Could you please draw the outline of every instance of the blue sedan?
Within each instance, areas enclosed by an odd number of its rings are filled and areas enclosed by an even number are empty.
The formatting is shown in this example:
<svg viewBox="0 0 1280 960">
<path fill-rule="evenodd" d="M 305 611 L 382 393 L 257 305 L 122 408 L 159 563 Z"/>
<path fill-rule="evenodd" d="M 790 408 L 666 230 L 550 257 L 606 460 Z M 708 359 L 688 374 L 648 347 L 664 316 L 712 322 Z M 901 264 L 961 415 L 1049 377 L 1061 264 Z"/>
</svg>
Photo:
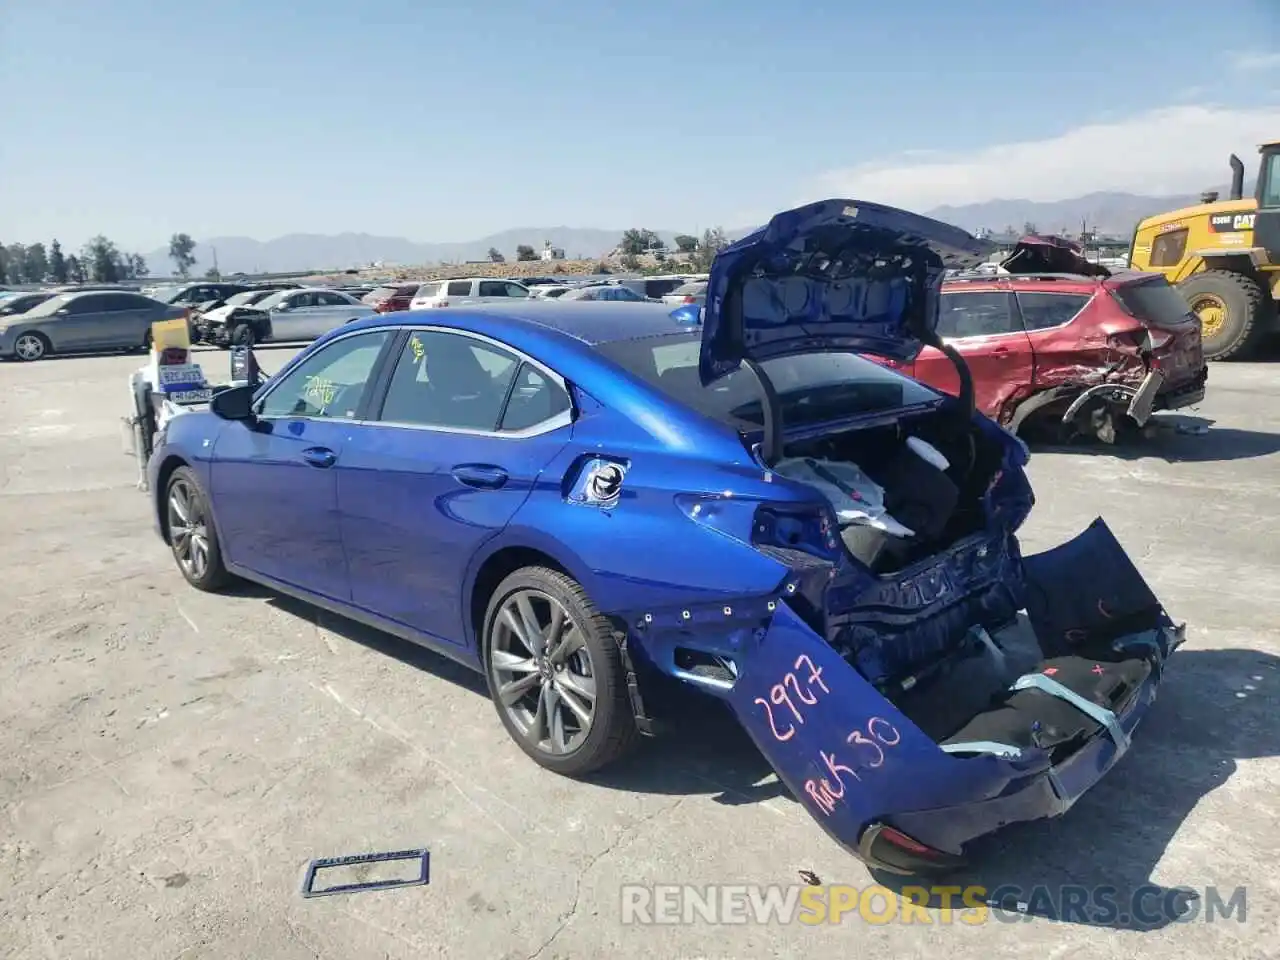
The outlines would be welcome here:
<svg viewBox="0 0 1280 960">
<path fill-rule="evenodd" d="M 1154 698 L 1167 659 L 1184 637 L 1100 519 L 1063 547 L 1023 558 L 1015 534 L 1033 506 L 1023 443 L 976 412 L 964 360 L 934 332 L 944 272 L 983 262 L 989 246 L 954 227 L 881 205 L 833 199 L 786 212 L 716 257 L 702 310 L 646 304 L 531 302 L 390 314 L 355 321 L 324 336 L 260 386 L 237 386 L 216 396 L 210 410 L 169 420 L 148 463 L 157 527 L 189 584 L 210 592 L 241 576 L 441 652 L 485 674 L 500 722 L 530 758 L 558 773 L 579 777 L 618 759 L 662 719 L 657 691 L 673 680 L 725 702 L 799 801 L 835 840 L 877 868 L 913 874 L 958 866 L 969 842 L 1006 824 L 1062 814 L 1119 760 Z M 910 359 L 927 343 L 952 356 L 960 375 L 960 396 L 943 395 L 868 358 Z"/>
</svg>

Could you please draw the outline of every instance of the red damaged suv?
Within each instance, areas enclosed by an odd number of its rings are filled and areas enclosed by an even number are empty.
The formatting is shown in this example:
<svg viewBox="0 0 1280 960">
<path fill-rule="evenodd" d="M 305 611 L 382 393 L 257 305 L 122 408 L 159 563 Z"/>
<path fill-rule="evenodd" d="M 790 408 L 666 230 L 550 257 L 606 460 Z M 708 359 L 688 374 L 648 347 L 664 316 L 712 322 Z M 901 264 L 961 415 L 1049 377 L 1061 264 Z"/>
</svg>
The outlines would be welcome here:
<svg viewBox="0 0 1280 960">
<path fill-rule="evenodd" d="M 1056 439 L 1090 435 L 1110 444 L 1119 433 L 1144 427 L 1153 412 L 1188 406 L 1204 398 L 1207 369 L 1201 346 L 1200 323 L 1181 296 L 1158 274 L 1132 272 L 1115 274 L 1087 261 L 1075 244 L 1057 237 L 1024 237 L 1001 265 L 1005 273 L 952 277 L 943 286 L 938 332 L 944 342 L 963 356 L 971 373 L 977 408 L 1016 434 L 1032 426 L 1051 427 Z M 936 348 L 926 347 L 912 364 L 893 365 L 925 383 L 954 395 L 961 391 L 956 366 Z"/>
<path fill-rule="evenodd" d="M 377 313 L 387 313 L 408 310 L 411 302 L 421 285 L 421 282 L 400 282 L 381 286 L 364 296 L 363 302 L 374 307 Z"/>
</svg>

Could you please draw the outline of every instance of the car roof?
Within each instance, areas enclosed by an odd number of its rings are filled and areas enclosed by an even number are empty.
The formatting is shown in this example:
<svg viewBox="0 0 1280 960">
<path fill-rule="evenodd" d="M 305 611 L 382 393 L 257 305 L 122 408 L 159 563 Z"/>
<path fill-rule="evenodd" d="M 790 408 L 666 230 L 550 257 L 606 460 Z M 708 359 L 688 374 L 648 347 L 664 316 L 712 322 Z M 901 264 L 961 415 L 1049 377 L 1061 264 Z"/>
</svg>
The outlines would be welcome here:
<svg viewBox="0 0 1280 960">
<path fill-rule="evenodd" d="M 432 326 L 455 326 L 461 329 L 469 329 L 469 320 L 495 320 L 507 324 L 519 324 L 534 332 L 541 328 L 572 337 L 590 346 L 667 334 L 688 333 L 691 328 L 672 319 L 671 309 L 666 305 L 655 303 L 612 302 L 540 300 L 519 300 L 509 304 L 479 304 L 442 310 L 397 312 L 358 320 L 341 328 L 349 332 L 358 327 L 388 325 L 409 326 L 426 323 Z"/>
</svg>

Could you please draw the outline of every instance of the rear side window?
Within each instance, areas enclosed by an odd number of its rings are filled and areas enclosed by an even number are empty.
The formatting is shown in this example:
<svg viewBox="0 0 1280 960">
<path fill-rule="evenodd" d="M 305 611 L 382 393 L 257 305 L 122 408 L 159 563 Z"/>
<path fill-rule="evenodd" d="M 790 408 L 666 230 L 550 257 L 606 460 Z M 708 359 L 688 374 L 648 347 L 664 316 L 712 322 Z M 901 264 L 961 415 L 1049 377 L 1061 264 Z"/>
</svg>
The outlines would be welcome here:
<svg viewBox="0 0 1280 960">
<path fill-rule="evenodd" d="M 1153 242 L 1150 263 L 1154 267 L 1168 267 L 1176 265 L 1180 262 L 1185 252 L 1188 236 L 1188 230 L 1184 228 L 1159 235 Z"/>
<path fill-rule="evenodd" d="M 692 283 L 687 283 L 675 289 L 672 293 L 682 295 L 700 295 L 705 293 L 707 285 L 705 282 L 694 282 Z"/>
<path fill-rule="evenodd" d="M 1179 324 L 1189 319 L 1190 313 L 1186 300 L 1161 275 L 1138 283 L 1127 284 L 1114 290 L 1115 298 L 1135 317 L 1142 322 L 1165 326 Z"/>
<path fill-rule="evenodd" d="M 673 291 L 682 281 L 675 279 L 664 279 L 662 280 L 650 280 L 645 283 L 645 296 L 652 298 L 660 298 Z"/>
<path fill-rule="evenodd" d="M 471 292 L 471 281 L 453 281 L 448 284 L 447 293 L 448 296 L 469 296 Z"/>
<path fill-rule="evenodd" d="M 501 431 L 515 431 L 526 430 L 570 409 L 570 401 L 563 389 L 544 373 L 526 362 L 519 371 L 504 412 L 500 427 Z"/>
<path fill-rule="evenodd" d="M 1004 334 L 1019 330 L 1020 326 L 1012 312 L 1009 294 L 1001 291 L 994 292 L 944 293 L 941 299 L 937 331 L 940 336 L 956 338 Z"/>
<path fill-rule="evenodd" d="M 415 331 L 410 337 L 396 366 L 383 405 L 380 418 L 384 422 L 489 432 L 497 429 L 519 362 L 515 357 L 498 347 L 456 334 L 438 331 Z"/>
<path fill-rule="evenodd" d="M 1027 293 L 1017 293 L 1017 299 L 1026 331 L 1049 329 L 1066 324 L 1089 302 L 1090 297 L 1081 294 Z"/>
</svg>

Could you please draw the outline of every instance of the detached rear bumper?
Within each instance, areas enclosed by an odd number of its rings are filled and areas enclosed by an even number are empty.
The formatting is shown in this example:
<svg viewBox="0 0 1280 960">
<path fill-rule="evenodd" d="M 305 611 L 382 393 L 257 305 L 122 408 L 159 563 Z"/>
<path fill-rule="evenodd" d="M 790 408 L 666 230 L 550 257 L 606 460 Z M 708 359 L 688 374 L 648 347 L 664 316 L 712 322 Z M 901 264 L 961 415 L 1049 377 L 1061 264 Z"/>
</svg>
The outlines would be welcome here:
<svg viewBox="0 0 1280 960">
<path fill-rule="evenodd" d="M 1028 615 L 1046 658 L 1035 669 L 1016 677 L 1001 701 L 972 719 L 956 737 L 938 741 L 927 735 L 799 618 L 788 603 L 779 600 L 767 627 L 754 631 L 734 657 L 737 675 L 725 695 L 753 740 L 803 806 L 835 841 L 878 868 L 909 874 L 959 865 L 968 842 L 1012 823 L 1062 815 L 1108 771 L 1130 747 L 1131 737 L 1157 695 L 1166 660 L 1183 640 L 1182 628 L 1174 625 L 1100 519 L 1069 544 L 1023 560 Z M 1104 708 L 1066 685 L 1068 675 L 1090 677 L 1090 664 L 1098 673 L 1100 692 L 1104 673 L 1133 678 L 1133 682 L 1110 687 L 1121 700 Z M 1080 728 L 1081 734 L 1041 745 L 1041 717 L 1046 731 Z M 1005 730 L 1001 739 L 964 736 L 969 729 Z"/>
</svg>

